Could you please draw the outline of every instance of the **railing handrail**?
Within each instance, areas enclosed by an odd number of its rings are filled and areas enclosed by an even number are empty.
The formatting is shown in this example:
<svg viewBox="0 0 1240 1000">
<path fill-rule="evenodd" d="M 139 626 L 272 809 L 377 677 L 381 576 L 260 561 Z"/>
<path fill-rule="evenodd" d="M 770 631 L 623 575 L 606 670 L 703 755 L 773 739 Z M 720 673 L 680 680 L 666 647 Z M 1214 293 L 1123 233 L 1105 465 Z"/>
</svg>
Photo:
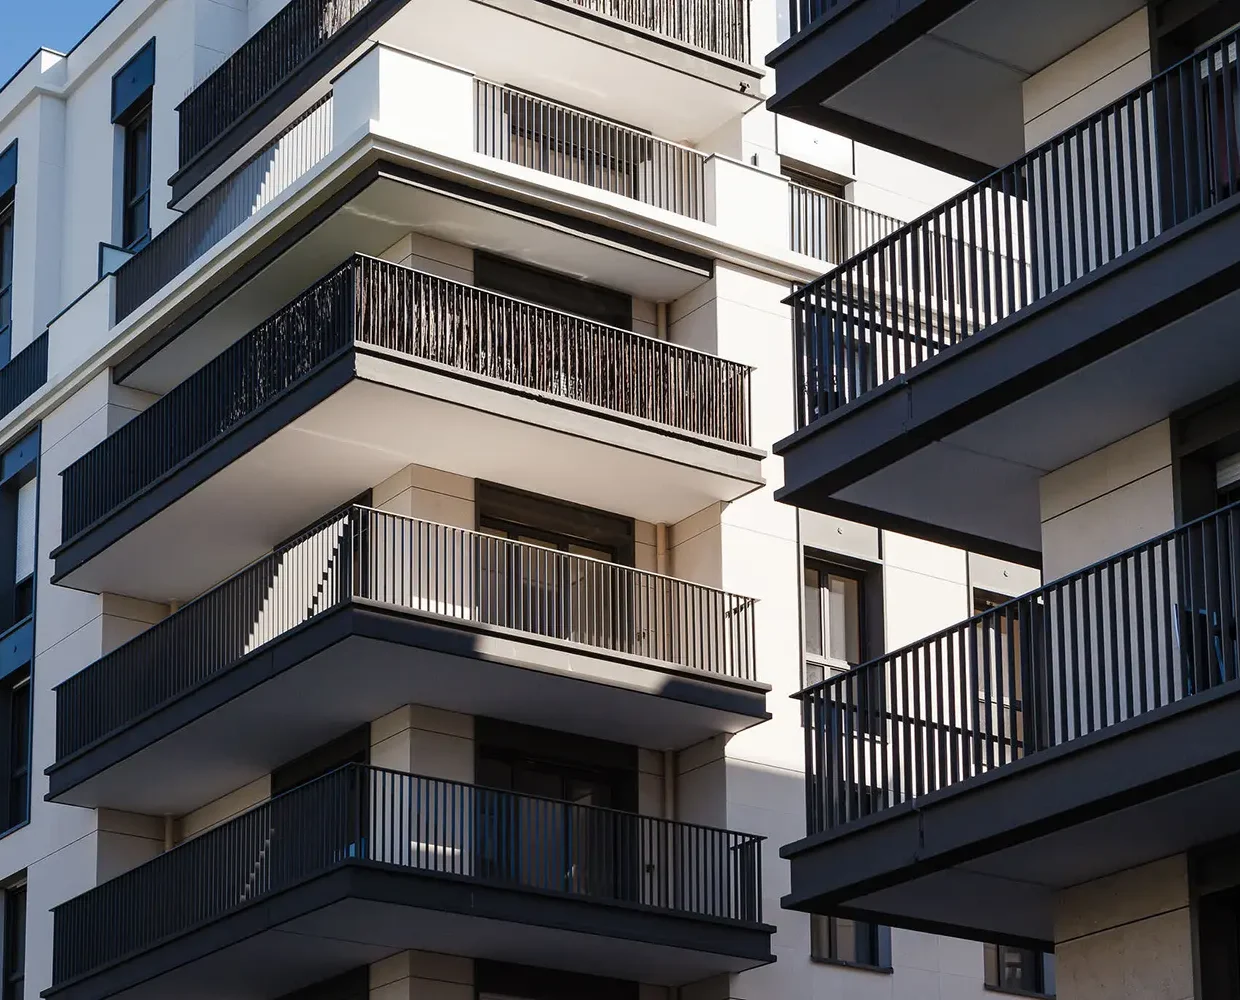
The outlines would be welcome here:
<svg viewBox="0 0 1240 1000">
<path fill-rule="evenodd" d="M 830 202 L 844 206 L 851 210 L 870 215 L 899 227 L 910 224 L 901 219 L 819 189 L 799 182 L 791 178 L 785 178 L 788 182 L 789 186 L 814 197 L 819 197 Z"/>
<path fill-rule="evenodd" d="M 168 864 L 170 859 L 191 849 L 201 838 L 213 835 L 220 836 L 229 829 L 243 826 L 248 817 L 268 809 L 274 804 L 296 798 L 307 797 L 320 786 L 343 774 L 353 773 L 363 776 L 373 774 L 389 775 L 415 783 L 423 782 L 504 796 L 523 801 L 542 803 L 562 808 L 582 811 L 592 815 L 612 815 L 630 821 L 639 820 L 678 830 L 694 831 L 743 839 L 741 846 L 766 842 L 767 836 L 594 805 L 588 805 L 478 784 L 350 761 L 285 791 L 277 794 L 171 847 L 151 859 L 50 908 L 53 913 L 133 875 L 151 863 Z M 358 862 L 355 858 L 345 857 L 340 860 L 341 865 Z"/>
<path fill-rule="evenodd" d="M 670 147 L 699 158 L 704 161 L 716 154 L 708 154 L 692 146 L 660 136 L 652 132 L 606 116 L 578 107 L 562 103 L 537 93 L 514 86 L 483 78 L 476 78 L 476 83 L 484 85 L 501 93 L 514 95 L 520 98 L 543 104 L 569 115 L 589 120 L 594 123 L 611 127 L 644 140 Z"/>
<path fill-rule="evenodd" d="M 150 628 L 156 628 L 189 617 L 199 604 L 233 585 L 236 580 L 261 563 L 296 547 L 334 523 L 347 520 L 353 511 L 377 514 L 392 520 L 449 531 L 473 540 L 500 544 L 545 556 L 551 555 L 568 561 L 592 563 L 622 575 L 675 584 L 693 590 L 717 595 L 735 604 L 725 614 L 735 615 L 757 604 L 759 599 L 738 594 L 694 581 L 609 561 L 588 555 L 547 549 L 537 545 L 429 519 L 406 515 L 361 504 L 352 504 L 320 519 L 271 552 L 265 553 L 180 607 Z M 123 643 L 111 652 L 117 652 L 140 643 L 148 632 L 142 632 Z M 75 673 L 53 686 L 53 691 L 58 691 L 79 676 Z M 361 599 L 352 594 L 351 600 Z"/>
<path fill-rule="evenodd" d="M 792 697 L 801 700 L 847 678 L 864 672 L 886 661 L 905 655 L 914 650 L 946 638 L 962 629 L 1001 615 L 1022 604 L 1037 599 L 1040 595 L 1061 589 L 1092 575 L 1110 565 L 1118 564 L 1149 549 L 1154 548 L 1219 516 L 1234 511 L 1240 512 L 1240 500 L 1151 537 L 1129 548 L 1107 556 L 1055 579 L 1021 595 L 1010 599 L 903 646 L 872 658 L 846 670 L 842 670 L 795 693 Z"/>
<path fill-rule="evenodd" d="M 504 301 L 549 314 L 571 318 L 598 328 L 602 331 L 646 342 L 687 355 L 694 355 L 752 373 L 757 368 L 742 362 L 738 362 L 704 350 L 666 340 L 641 332 L 611 325 L 597 319 L 479 286 L 401 264 L 358 251 L 351 255 L 350 261 L 368 261 L 407 272 L 481 295 L 491 299 Z"/>
<path fill-rule="evenodd" d="M 879 241 L 796 290 L 786 301 L 793 302 L 819 289 L 835 275 L 862 258 L 876 255 L 899 239 L 908 231 L 915 229 L 942 214 L 944 210 L 967 203 L 972 196 L 993 186 L 994 182 L 1021 164 L 1038 159 L 1072 135 L 1087 130 L 1143 92 L 1150 90 L 1189 63 L 1200 61 L 1219 46 L 1234 43 L 1240 38 L 1240 28 L 1212 41 L 1205 49 L 1195 52 L 1127 91 L 1123 95 L 1064 128 L 1009 163 L 999 167 L 967 188 L 902 225 L 900 229 Z"/>
</svg>

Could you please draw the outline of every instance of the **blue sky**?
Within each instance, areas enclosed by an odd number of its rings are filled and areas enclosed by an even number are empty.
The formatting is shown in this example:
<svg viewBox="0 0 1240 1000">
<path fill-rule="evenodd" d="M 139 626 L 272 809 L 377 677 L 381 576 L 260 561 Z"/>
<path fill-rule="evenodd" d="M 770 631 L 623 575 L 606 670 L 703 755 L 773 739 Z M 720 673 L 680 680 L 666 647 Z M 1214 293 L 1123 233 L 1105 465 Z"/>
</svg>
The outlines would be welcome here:
<svg viewBox="0 0 1240 1000">
<path fill-rule="evenodd" d="M 5 81 L 41 46 L 66 52 L 82 38 L 114 4 L 116 0 L 0 0 L 0 22 L 4 26 L 0 34 L 0 84 Z"/>
</svg>

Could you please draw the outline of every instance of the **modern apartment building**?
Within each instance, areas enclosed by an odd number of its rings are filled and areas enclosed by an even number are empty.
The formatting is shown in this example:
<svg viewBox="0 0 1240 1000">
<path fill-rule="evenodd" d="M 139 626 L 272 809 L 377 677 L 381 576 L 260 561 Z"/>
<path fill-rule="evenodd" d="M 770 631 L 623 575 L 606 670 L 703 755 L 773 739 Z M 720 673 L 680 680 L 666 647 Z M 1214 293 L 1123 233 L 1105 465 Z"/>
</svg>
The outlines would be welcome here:
<svg viewBox="0 0 1240 1000">
<path fill-rule="evenodd" d="M 68 55 L 39 51 L 0 91 L 0 987 L 3 1000 L 141 998 L 356 1000 L 590 997 L 663 1000 L 983 995 L 989 951 L 977 942 L 780 910 L 789 870 L 773 847 L 798 837 L 805 817 L 800 688 L 1033 586 L 1036 570 L 774 502 L 783 474 L 768 445 L 794 430 L 790 292 L 960 189 L 960 180 L 766 111 L 760 55 L 776 45 L 775 4 L 729 0 L 122 0 Z"/>
<path fill-rule="evenodd" d="M 1203 0 L 1009 3 L 985 0 L 821 0 L 793 5 L 792 36 L 768 57 L 778 76 L 774 109 L 975 177 L 977 182 L 794 294 L 797 429 L 774 448 L 784 459 L 783 501 L 997 554 L 1041 559 L 1045 585 L 806 689 L 807 834 L 782 849 L 793 865 L 787 907 L 996 942 L 1029 990 L 1042 988 L 1022 949 L 1054 949 L 1060 999 L 1240 997 L 1237 764 L 1240 747 L 1240 538 L 1236 486 L 1240 472 L 1240 348 L 1235 337 L 1236 291 L 1240 284 L 1238 3 Z"/>
</svg>

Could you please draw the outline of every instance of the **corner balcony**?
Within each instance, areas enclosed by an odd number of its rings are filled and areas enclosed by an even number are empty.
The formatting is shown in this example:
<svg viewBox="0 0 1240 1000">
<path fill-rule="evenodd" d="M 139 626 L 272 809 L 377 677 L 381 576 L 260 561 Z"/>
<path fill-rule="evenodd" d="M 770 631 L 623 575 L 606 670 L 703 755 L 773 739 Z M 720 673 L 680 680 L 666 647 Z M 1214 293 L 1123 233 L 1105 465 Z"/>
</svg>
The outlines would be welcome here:
<svg viewBox="0 0 1240 1000">
<path fill-rule="evenodd" d="M 1086 4 L 1055 0 L 843 0 L 779 0 L 787 4 L 790 36 L 765 60 L 777 73 L 777 90 L 769 106 L 777 112 L 964 177 L 981 178 L 1025 151 L 1023 85 L 1030 77 L 1147 6 L 1143 0 L 1091 0 Z M 1149 75 L 1135 62 L 1121 73 Z"/>
<path fill-rule="evenodd" d="M 472 68 L 482 75 L 577 106 L 588 106 L 613 119 L 632 122 L 686 142 L 699 140 L 758 103 L 762 72 L 750 64 L 748 0 L 431 0 L 412 4 L 404 0 L 291 0 L 180 103 L 180 168 L 171 179 L 174 204 L 182 202 L 222 169 L 228 169 L 330 90 L 333 81 L 373 40 L 441 63 Z M 525 57 L 532 50 L 541 54 L 536 61 Z"/>
<path fill-rule="evenodd" d="M 793 295 L 798 430 L 774 448 L 784 459 L 783 501 L 1036 565 L 1041 547 L 1038 490 L 1041 477 L 1239 381 L 1240 361 L 1232 330 L 1240 278 L 1240 151 L 1231 103 L 1237 36 L 1233 34 L 1129 94 L 956 197 L 893 233 Z"/>
<path fill-rule="evenodd" d="M 766 720 L 766 686 L 756 680 L 753 600 L 662 575 L 472 531 L 356 506 L 332 515 L 57 686 L 56 761 L 48 770 L 52 801 L 156 815 L 181 815 L 408 703 L 601 737 L 651 749 L 677 749 Z"/>
<path fill-rule="evenodd" d="M 181 996 L 274 998 L 409 948 L 618 977 L 674 986 L 769 963 L 772 928 L 761 922 L 761 837 L 354 765 L 350 765 L 271 800 L 54 909 L 53 985 L 41 995 L 71 1000 Z"/>
<path fill-rule="evenodd" d="M 159 601 L 187 601 L 289 538 L 323 513 L 350 501 L 412 463 L 651 521 L 673 523 L 715 501 L 735 499 L 761 485 L 761 451 L 750 447 L 750 368 L 724 359 L 358 254 L 319 281 L 63 471 L 62 543 L 54 552 L 56 583 Z"/>
<path fill-rule="evenodd" d="M 792 890 L 783 906 L 1012 945 L 1048 948 L 1053 940 L 1053 900 L 1058 890 L 1179 853 L 1233 832 L 1240 823 L 1240 628 L 1240 506 L 1228 507 L 804 691 L 808 836 L 780 851 L 791 863 Z"/>
</svg>

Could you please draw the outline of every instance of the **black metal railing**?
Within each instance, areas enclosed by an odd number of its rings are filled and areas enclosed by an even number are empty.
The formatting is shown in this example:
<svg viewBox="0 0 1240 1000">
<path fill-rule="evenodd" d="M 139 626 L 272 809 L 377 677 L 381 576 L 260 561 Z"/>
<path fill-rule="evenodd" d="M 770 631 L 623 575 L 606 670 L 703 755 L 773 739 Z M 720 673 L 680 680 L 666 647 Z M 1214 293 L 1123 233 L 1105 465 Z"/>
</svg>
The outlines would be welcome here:
<svg viewBox="0 0 1240 1000">
<path fill-rule="evenodd" d="M 54 908 L 53 984 L 58 986 L 198 928 L 340 867 L 358 865 L 557 895 L 687 917 L 759 926 L 762 918 L 761 842 L 757 836 L 350 764 L 273 799 L 101 885 Z"/>
<path fill-rule="evenodd" d="M 840 8 L 851 4 L 855 0 L 787 0 L 789 13 L 789 37 L 792 37 L 807 28 L 820 18 Z"/>
<path fill-rule="evenodd" d="M 355 344 L 373 346 L 454 369 L 731 443 L 748 444 L 750 432 L 750 368 L 718 357 L 379 260 L 355 255 L 63 471 L 63 539 L 70 540 Z"/>
<path fill-rule="evenodd" d="M 813 686 L 802 693 L 806 743 L 808 829 L 811 834 L 836 828 L 1225 684 L 1237 682 L 1240 645 L 1240 505 L 1233 505 L 1077 572 L 944 631 Z"/>
<path fill-rule="evenodd" d="M 750 57 L 750 0 L 569 0 L 591 12 L 609 16 L 643 29 L 733 60 L 748 62 Z"/>
<path fill-rule="evenodd" d="M 46 330 L 0 368 L 0 418 L 8 415 L 47 382 L 48 373 L 48 334 Z"/>
<path fill-rule="evenodd" d="M 790 182 L 790 248 L 795 252 L 809 255 L 821 260 L 838 263 L 851 258 L 902 227 L 902 221 L 802 185 Z"/>
<path fill-rule="evenodd" d="M 125 319 L 183 271 L 257 213 L 277 199 L 330 153 L 332 146 L 332 97 L 329 93 L 280 134 L 179 217 L 116 270 L 115 322 Z"/>
<path fill-rule="evenodd" d="M 510 88 L 478 80 L 475 85 L 475 148 L 480 153 L 607 191 L 699 220 L 705 219 L 705 155 L 696 150 L 660 139 L 650 134 Z"/>
<path fill-rule="evenodd" d="M 260 648 L 323 613 L 356 599 L 467 625 L 498 627 L 536 638 L 569 642 L 603 652 L 634 656 L 731 680 L 756 681 L 753 600 L 690 582 L 479 532 L 356 506 L 330 516 L 57 686 L 57 760 L 63 760 L 122 730 L 233 667 Z"/>
<path fill-rule="evenodd" d="M 180 164 L 183 168 L 293 75 L 351 21 L 375 0 L 292 0 L 244 43 L 217 69 L 193 90 L 178 107 Z"/>
<path fill-rule="evenodd" d="M 804 426 L 906 372 L 927 359 L 1086 276 L 1233 195 L 1240 187 L 1240 147 L 1237 143 L 1237 34 L 1231 34 L 1095 113 L 797 292 L 793 297 L 799 425 Z"/>
</svg>

